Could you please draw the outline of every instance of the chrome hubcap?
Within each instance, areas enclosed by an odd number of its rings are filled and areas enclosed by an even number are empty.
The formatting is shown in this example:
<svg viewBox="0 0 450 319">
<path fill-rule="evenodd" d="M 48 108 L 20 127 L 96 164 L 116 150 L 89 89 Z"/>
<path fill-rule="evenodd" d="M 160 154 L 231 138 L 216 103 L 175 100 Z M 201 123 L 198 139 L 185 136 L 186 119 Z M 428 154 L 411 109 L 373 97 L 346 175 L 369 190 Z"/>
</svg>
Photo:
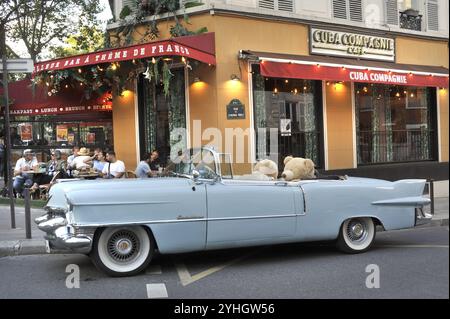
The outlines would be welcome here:
<svg viewBox="0 0 450 319">
<path fill-rule="evenodd" d="M 352 241 L 356 242 L 360 242 L 365 240 L 367 236 L 367 232 L 366 225 L 360 221 L 356 220 L 357 221 L 350 221 L 347 227 L 347 231 L 346 231 L 348 238 Z"/>
<path fill-rule="evenodd" d="M 139 239 L 134 232 L 127 230 L 119 230 L 113 234 L 108 241 L 108 252 L 111 258 L 117 262 L 129 262 L 138 256 L 140 245 Z"/>
</svg>

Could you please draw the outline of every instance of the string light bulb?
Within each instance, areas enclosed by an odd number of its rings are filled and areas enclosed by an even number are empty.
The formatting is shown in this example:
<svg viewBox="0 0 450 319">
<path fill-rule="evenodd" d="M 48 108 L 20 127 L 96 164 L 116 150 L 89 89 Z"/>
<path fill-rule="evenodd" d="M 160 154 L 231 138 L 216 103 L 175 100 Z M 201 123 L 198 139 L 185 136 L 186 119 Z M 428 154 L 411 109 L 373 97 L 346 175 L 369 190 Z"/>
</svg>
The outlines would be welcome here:
<svg viewBox="0 0 450 319">
<path fill-rule="evenodd" d="M 82 69 L 80 67 L 78 70 L 78 73 L 82 73 Z"/>
<path fill-rule="evenodd" d="M 152 63 L 155 64 L 156 64 L 156 60 L 153 56 L 152 58 Z"/>
<path fill-rule="evenodd" d="M 111 68 L 114 72 L 117 68 L 117 65 L 114 63 L 111 64 Z"/>
</svg>

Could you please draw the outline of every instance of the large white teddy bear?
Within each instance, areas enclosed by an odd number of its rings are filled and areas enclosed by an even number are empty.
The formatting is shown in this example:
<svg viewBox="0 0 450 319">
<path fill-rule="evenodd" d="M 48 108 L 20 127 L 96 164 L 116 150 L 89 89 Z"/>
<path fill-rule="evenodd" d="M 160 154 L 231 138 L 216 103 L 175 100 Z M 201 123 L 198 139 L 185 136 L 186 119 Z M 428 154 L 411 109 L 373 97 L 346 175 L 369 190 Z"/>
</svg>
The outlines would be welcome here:
<svg viewBox="0 0 450 319">
<path fill-rule="evenodd" d="M 284 166 L 285 164 L 284 170 L 281 176 L 284 180 L 288 181 L 297 180 L 307 179 L 311 179 L 315 178 L 315 165 L 313 161 L 309 159 L 305 159 L 300 157 L 295 157 L 289 156 L 284 159 Z"/>
<path fill-rule="evenodd" d="M 239 176 L 235 176 L 235 179 L 247 180 L 268 181 L 276 180 L 278 176 L 278 167 L 276 163 L 271 160 L 265 159 L 256 163 L 251 174 L 248 174 Z"/>
</svg>

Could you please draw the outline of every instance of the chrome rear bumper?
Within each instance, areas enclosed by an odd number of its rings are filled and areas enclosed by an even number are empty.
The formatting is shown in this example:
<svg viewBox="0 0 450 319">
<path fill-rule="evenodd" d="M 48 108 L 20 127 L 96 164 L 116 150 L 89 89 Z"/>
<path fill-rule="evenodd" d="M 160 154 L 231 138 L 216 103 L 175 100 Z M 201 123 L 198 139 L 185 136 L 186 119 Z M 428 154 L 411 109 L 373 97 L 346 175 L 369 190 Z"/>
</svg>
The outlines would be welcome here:
<svg viewBox="0 0 450 319">
<path fill-rule="evenodd" d="M 93 233 L 89 233 L 77 234 L 76 230 L 70 225 L 68 225 L 67 219 L 59 215 L 56 216 L 51 213 L 48 213 L 35 219 L 38 228 L 46 233 L 44 236 L 46 240 L 47 252 L 58 251 L 87 254 L 91 251 L 93 238 Z"/>
<path fill-rule="evenodd" d="M 424 225 L 430 223 L 433 217 L 433 214 L 430 212 L 425 211 L 424 208 L 416 208 L 415 217 L 415 226 L 419 226 Z"/>
</svg>

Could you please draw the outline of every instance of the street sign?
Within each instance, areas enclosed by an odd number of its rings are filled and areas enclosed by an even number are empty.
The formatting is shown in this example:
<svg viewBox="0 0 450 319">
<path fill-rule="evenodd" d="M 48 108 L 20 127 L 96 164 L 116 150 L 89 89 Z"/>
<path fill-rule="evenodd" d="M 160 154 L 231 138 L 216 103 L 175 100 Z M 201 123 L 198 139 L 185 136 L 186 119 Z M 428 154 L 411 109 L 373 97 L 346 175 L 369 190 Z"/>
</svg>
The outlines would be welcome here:
<svg viewBox="0 0 450 319">
<path fill-rule="evenodd" d="M 7 69 L 8 73 L 32 73 L 33 71 L 34 64 L 32 59 L 8 59 L 6 60 L 7 64 Z M 4 71 L 3 70 L 3 64 L 1 58 L 0 60 L 0 72 Z"/>
</svg>

